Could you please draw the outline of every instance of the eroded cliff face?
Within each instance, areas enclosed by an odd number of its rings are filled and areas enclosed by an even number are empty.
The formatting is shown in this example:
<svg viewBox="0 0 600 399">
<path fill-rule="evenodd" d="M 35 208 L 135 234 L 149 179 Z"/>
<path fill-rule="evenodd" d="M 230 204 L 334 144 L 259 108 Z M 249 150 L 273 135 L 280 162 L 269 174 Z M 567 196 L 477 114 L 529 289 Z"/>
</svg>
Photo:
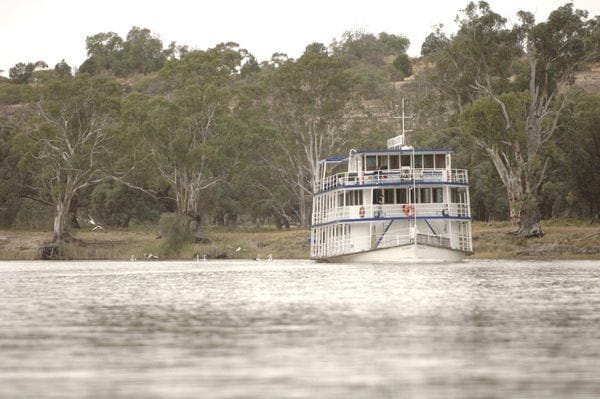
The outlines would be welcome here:
<svg viewBox="0 0 600 399">
<path fill-rule="evenodd" d="M 576 73 L 574 85 L 579 87 L 588 92 L 595 94 L 600 94 L 600 62 L 595 62 L 593 63 L 586 64 L 584 68 Z"/>
</svg>

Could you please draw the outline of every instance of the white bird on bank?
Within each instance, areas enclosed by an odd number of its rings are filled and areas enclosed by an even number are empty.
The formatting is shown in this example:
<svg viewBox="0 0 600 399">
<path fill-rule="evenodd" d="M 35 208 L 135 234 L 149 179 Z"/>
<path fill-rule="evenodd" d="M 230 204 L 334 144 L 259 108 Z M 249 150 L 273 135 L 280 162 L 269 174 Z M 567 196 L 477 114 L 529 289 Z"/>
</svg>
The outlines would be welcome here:
<svg viewBox="0 0 600 399">
<path fill-rule="evenodd" d="M 156 255 L 154 255 L 151 253 L 147 254 L 144 254 L 144 257 L 148 260 L 157 260 L 161 259 Z"/>
<path fill-rule="evenodd" d="M 88 220 L 91 225 L 95 227 L 92 228 L 92 231 L 99 230 L 104 230 L 104 229 L 101 225 L 97 224 L 95 220 L 90 216 L 92 215 L 88 215 L 89 220 Z"/>
</svg>

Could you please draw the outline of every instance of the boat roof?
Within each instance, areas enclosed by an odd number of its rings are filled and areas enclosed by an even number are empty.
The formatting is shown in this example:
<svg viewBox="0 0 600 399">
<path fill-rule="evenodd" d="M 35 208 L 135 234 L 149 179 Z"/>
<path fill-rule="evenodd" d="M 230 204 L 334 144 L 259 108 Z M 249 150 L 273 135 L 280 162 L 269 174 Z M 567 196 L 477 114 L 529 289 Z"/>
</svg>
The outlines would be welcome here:
<svg viewBox="0 0 600 399">
<path fill-rule="evenodd" d="M 353 150 L 351 154 L 379 155 L 394 154 L 413 154 L 413 148 L 406 148 L 404 149 L 391 149 L 369 150 Z M 424 154 L 441 153 L 446 154 L 454 152 L 454 149 L 450 147 L 427 147 L 423 148 L 415 148 L 414 151 L 415 154 Z M 339 163 L 346 161 L 349 157 L 348 155 L 344 156 L 331 157 L 324 159 L 320 160 L 319 163 L 324 163 L 328 164 Z"/>
</svg>

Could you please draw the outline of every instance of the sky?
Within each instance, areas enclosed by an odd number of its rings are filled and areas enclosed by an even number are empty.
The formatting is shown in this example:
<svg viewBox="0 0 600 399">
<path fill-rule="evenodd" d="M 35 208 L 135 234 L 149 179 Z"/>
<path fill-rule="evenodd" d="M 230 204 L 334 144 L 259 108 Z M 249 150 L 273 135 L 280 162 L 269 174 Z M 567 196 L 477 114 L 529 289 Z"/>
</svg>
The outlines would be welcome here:
<svg viewBox="0 0 600 399">
<path fill-rule="evenodd" d="M 132 26 L 148 28 L 167 45 L 173 41 L 180 45 L 187 45 L 192 49 L 206 49 L 222 42 L 234 41 L 251 52 L 260 61 L 269 60 L 274 52 L 286 53 L 289 57 L 298 58 L 309 43 L 318 42 L 328 45 L 348 30 L 359 30 L 371 33 L 384 32 L 407 36 L 410 40 L 409 56 L 418 56 L 424 39 L 439 23 L 443 24 L 447 33 L 456 31 L 454 20 L 458 12 L 466 6 L 468 0 L 343 0 L 303 0 L 299 1 L 271 0 L 188 0 L 0 0 L 0 69 L 6 77 L 10 68 L 19 62 L 45 61 L 51 68 L 64 58 L 70 66 L 77 67 L 86 59 L 85 38 L 99 32 L 115 32 L 124 39 Z M 538 21 L 545 20 L 551 11 L 564 4 L 566 0 L 487 0 L 492 9 L 512 22 L 516 22 L 516 12 L 521 9 L 533 12 Z M 591 16 L 600 14 L 600 0 L 574 0 L 575 7 L 589 11 Z"/>
</svg>

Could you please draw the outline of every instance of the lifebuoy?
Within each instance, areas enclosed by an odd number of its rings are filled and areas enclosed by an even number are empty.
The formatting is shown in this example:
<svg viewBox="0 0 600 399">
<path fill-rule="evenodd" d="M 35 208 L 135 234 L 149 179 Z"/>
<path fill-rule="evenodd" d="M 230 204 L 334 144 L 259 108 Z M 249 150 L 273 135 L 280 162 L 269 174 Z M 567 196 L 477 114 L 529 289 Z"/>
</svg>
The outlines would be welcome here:
<svg viewBox="0 0 600 399">
<path fill-rule="evenodd" d="M 414 205 L 406 204 L 403 207 L 403 211 L 407 217 L 413 217 L 415 214 L 415 209 Z"/>
<path fill-rule="evenodd" d="M 359 216 L 362 218 L 364 218 L 365 214 L 365 210 L 364 206 L 361 206 L 359 209 Z"/>
</svg>

